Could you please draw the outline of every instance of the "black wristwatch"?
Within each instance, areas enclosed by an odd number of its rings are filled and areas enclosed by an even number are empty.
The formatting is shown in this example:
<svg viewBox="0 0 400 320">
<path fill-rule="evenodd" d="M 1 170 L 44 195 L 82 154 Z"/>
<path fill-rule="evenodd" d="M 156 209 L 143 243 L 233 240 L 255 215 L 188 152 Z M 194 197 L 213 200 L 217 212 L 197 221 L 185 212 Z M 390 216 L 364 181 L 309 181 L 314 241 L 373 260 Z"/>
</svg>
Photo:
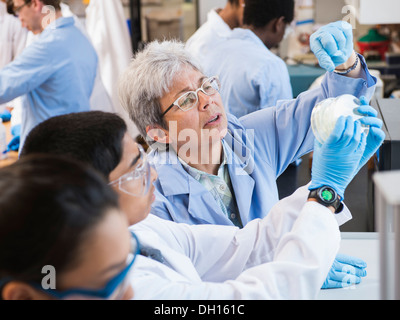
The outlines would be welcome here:
<svg viewBox="0 0 400 320">
<path fill-rule="evenodd" d="M 317 189 L 315 189 L 311 190 L 309 194 L 308 199 L 311 198 L 316 199 L 317 202 L 327 207 L 331 206 L 335 209 L 335 213 L 341 212 L 343 208 L 343 205 L 339 196 L 334 189 L 328 186 L 324 186 Z"/>
</svg>

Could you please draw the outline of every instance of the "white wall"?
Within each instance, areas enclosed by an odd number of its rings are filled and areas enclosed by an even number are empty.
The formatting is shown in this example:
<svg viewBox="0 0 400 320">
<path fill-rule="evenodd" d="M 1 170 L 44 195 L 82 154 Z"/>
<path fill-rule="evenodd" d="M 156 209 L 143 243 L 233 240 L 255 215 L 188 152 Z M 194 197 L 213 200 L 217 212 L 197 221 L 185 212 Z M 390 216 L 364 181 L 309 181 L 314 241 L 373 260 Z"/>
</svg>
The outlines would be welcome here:
<svg viewBox="0 0 400 320">
<path fill-rule="evenodd" d="M 207 14 L 211 9 L 216 8 L 222 8 L 226 6 L 227 0 L 196 0 L 198 1 L 199 15 L 199 25 L 202 25 L 207 19 Z"/>
</svg>

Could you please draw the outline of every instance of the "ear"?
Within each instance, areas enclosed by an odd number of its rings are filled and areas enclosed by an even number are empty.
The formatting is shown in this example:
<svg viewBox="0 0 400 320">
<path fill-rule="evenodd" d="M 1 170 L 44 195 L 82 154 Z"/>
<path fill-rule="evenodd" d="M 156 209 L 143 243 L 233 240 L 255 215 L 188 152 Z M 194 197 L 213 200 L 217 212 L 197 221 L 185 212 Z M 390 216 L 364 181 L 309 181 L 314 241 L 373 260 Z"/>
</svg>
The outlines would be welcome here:
<svg viewBox="0 0 400 320">
<path fill-rule="evenodd" d="M 164 129 L 157 125 L 150 125 L 146 127 L 146 131 L 147 135 L 148 136 L 153 140 L 160 143 L 168 144 L 170 143 L 170 139 L 168 130 Z"/>
<path fill-rule="evenodd" d="M 29 285 L 23 282 L 11 281 L 6 284 L 3 288 L 2 293 L 2 298 L 5 300 L 48 300 L 49 298 L 48 296 L 38 291 Z"/>
<path fill-rule="evenodd" d="M 273 29 L 274 33 L 276 33 L 281 34 L 286 28 L 286 26 L 285 17 L 283 16 L 280 17 L 275 19 L 273 25 Z"/>
<path fill-rule="evenodd" d="M 43 2 L 39 0 L 32 0 L 31 3 L 32 3 L 31 5 L 37 12 L 41 13 L 44 6 Z"/>
</svg>

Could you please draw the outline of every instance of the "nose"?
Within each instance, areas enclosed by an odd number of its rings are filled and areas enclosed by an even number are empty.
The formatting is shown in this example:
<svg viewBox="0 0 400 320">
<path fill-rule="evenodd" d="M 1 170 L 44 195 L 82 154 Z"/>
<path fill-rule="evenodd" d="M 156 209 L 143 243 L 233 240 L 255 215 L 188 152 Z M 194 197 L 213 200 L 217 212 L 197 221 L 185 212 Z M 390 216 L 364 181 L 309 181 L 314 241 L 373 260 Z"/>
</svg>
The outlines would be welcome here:
<svg viewBox="0 0 400 320">
<path fill-rule="evenodd" d="M 212 101 L 212 97 L 211 96 L 204 93 L 203 91 L 199 90 L 198 92 L 197 90 L 198 101 L 198 107 L 200 111 L 206 111 L 209 105 Z"/>
</svg>

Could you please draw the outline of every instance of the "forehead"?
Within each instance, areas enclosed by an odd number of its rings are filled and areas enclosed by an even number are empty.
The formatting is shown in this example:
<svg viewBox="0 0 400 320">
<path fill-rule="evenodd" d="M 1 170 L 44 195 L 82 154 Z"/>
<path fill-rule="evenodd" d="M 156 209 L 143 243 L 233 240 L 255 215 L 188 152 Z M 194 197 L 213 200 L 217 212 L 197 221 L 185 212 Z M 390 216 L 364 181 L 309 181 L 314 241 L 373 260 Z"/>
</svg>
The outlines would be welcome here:
<svg viewBox="0 0 400 320">
<path fill-rule="evenodd" d="M 25 2 L 24 0 L 23 0 L 13 0 L 14 7 L 18 7 L 26 3 Z"/>
<path fill-rule="evenodd" d="M 193 87 L 193 89 L 195 89 L 202 84 L 202 81 L 205 77 L 203 73 L 190 67 L 186 67 L 181 70 L 181 71 L 177 73 L 173 79 L 172 84 L 170 88 L 170 92 L 179 91 L 185 88 Z"/>
</svg>

